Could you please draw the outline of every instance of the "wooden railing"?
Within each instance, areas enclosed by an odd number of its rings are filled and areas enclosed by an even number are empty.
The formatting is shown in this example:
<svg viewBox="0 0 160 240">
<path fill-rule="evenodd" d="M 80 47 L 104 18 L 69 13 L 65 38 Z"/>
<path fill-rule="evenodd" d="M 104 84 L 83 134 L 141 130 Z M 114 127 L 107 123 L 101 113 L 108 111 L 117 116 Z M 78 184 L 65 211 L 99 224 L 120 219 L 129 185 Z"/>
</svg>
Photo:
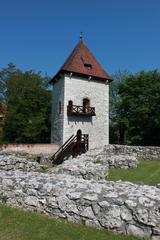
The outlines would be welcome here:
<svg viewBox="0 0 160 240">
<path fill-rule="evenodd" d="M 73 135 L 64 143 L 52 157 L 51 160 L 53 164 L 61 164 L 64 160 L 70 156 L 76 157 L 76 156 L 86 152 L 87 150 L 88 152 L 88 135 L 86 134 L 81 134 L 81 136 L 75 135 L 75 136 Z"/>
<path fill-rule="evenodd" d="M 73 105 L 68 105 L 67 108 L 67 114 L 70 115 L 76 115 L 89 116 L 93 116 L 97 115 L 95 113 L 95 107 L 88 107 Z"/>
</svg>

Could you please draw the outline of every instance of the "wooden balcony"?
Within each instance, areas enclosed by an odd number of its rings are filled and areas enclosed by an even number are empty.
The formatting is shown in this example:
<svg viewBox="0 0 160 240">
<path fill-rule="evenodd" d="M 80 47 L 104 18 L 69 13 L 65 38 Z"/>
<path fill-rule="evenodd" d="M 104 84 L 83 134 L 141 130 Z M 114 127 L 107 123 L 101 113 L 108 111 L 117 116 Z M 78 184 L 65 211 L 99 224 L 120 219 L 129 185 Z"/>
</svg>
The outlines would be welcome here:
<svg viewBox="0 0 160 240">
<path fill-rule="evenodd" d="M 67 108 L 67 114 L 71 116 L 71 115 L 82 116 L 87 116 L 89 117 L 97 115 L 95 113 L 95 107 L 88 107 L 73 105 L 68 105 Z"/>
</svg>

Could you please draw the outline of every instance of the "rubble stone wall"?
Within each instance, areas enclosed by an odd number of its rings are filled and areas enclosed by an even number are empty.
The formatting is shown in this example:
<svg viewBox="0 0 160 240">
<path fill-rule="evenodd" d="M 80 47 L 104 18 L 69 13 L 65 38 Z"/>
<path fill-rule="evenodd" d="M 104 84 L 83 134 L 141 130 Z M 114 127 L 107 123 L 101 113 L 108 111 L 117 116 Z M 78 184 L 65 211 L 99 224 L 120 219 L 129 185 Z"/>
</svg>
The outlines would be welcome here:
<svg viewBox="0 0 160 240">
<path fill-rule="evenodd" d="M 9 171 L 13 170 L 30 171 L 37 171 L 43 169 L 44 166 L 41 165 L 37 162 L 30 159 L 29 159 L 22 157 L 17 157 L 13 155 L 0 155 L 0 171 Z"/>
<path fill-rule="evenodd" d="M 51 216 L 63 218 L 69 221 L 88 226 L 108 229 L 133 235 L 144 237 L 148 237 L 154 240 L 160 239 L 160 189 L 154 186 L 138 185 L 127 182 L 109 182 L 103 181 L 87 180 L 64 174 L 60 174 L 52 175 L 39 173 L 16 171 L 1 171 L 0 180 L 0 203 L 7 203 L 9 206 L 32 210 L 47 214 Z"/>
<path fill-rule="evenodd" d="M 132 155 L 136 156 L 140 159 L 149 160 L 160 160 L 160 147 L 144 146 L 137 146 L 119 145 L 108 145 L 104 147 L 104 152 L 108 155 L 120 155 L 118 154 Z"/>
<path fill-rule="evenodd" d="M 160 240 L 160 184 L 154 186 L 140 185 L 122 181 L 114 182 L 104 180 L 109 171 L 109 167 L 122 168 L 132 168 L 136 167 L 138 163 L 137 159 L 160 160 L 160 148 L 152 147 L 135 147 L 114 145 L 110 145 L 102 148 L 91 150 L 75 159 L 70 158 L 61 165 L 55 166 L 47 173 L 34 172 L 42 168 L 42 166 L 36 162 L 30 160 L 26 158 L 2 154 L 0 156 L 0 204 L 5 203 L 10 206 L 37 211 L 53 217 L 60 217 L 72 222 L 88 226 L 107 229 L 127 234 L 134 235 L 155 240 Z"/>
</svg>

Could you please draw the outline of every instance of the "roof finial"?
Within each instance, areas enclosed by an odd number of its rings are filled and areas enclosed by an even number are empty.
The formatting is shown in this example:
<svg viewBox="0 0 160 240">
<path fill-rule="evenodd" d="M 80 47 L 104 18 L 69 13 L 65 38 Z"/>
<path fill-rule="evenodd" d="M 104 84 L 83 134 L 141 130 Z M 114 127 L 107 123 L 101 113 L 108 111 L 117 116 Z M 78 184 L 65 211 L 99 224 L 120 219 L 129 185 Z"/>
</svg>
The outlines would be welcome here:
<svg viewBox="0 0 160 240">
<path fill-rule="evenodd" d="M 83 41 L 83 32 L 81 32 L 80 35 L 79 39 L 80 37 L 80 41 Z"/>
</svg>

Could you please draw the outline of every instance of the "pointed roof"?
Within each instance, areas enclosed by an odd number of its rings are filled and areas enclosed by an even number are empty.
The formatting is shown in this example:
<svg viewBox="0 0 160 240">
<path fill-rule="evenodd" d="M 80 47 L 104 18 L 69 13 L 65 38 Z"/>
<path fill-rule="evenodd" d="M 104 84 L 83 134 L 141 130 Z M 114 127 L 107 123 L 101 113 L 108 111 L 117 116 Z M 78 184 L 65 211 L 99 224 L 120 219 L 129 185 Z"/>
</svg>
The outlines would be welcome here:
<svg viewBox="0 0 160 240">
<path fill-rule="evenodd" d="M 80 40 L 70 55 L 62 66 L 58 72 L 53 78 L 50 82 L 54 81 L 59 77 L 60 73 L 65 72 L 74 73 L 72 74 L 78 75 L 92 77 L 95 79 L 100 80 L 107 80 L 112 81 L 112 78 L 107 74 L 109 73 L 105 72 L 101 66 L 90 51 L 85 45 L 82 40 Z"/>
</svg>

